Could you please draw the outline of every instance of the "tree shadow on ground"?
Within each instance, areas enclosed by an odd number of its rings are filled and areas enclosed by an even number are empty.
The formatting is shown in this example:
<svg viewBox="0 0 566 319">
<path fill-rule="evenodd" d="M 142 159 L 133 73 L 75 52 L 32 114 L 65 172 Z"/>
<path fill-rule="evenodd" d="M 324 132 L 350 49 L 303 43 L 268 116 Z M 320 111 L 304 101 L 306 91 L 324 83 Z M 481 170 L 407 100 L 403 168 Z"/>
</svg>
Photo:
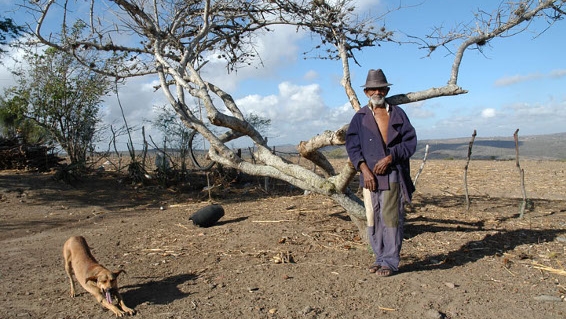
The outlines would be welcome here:
<svg viewBox="0 0 566 319">
<path fill-rule="evenodd" d="M 469 213 L 466 210 L 466 202 L 465 195 L 458 195 L 447 192 L 443 192 L 448 195 L 418 195 L 408 208 L 409 211 L 417 211 L 429 207 L 449 209 L 455 209 L 459 210 L 464 214 Z M 513 206 L 517 205 L 523 200 L 519 198 L 491 197 L 478 195 L 480 196 L 469 196 L 471 209 L 478 209 L 483 210 Z"/>
<path fill-rule="evenodd" d="M 522 200 L 518 198 L 505 198 L 482 196 L 478 196 L 470 197 L 472 209 L 467 211 L 465 207 L 465 196 L 436 196 L 421 197 L 411 205 L 407 207 L 407 210 L 405 238 L 411 238 L 423 233 L 433 233 L 447 231 L 470 232 L 485 230 L 485 225 L 487 220 L 495 220 L 498 222 L 505 222 L 519 217 L 519 206 Z M 531 200 L 532 206 L 527 208 L 527 213 L 532 213 L 535 206 L 545 208 L 558 206 L 563 201 L 541 200 Z M 439 211 L 445 211 L 450 209 L 452 218 L 448 219 L 427 217 L 427 215 L 445 215 Z M 516 212 L 512 211 L 517 207 Z"/>
<path fill-rule="evenodd" d="M 24 172 L 22 173 L 0 175 L 0 192 L 13 192 L 21 196 L 27 196 L 27 192 L 33 194 L 32 198 L 28 199 L 29 204 L 42 207 L 48 204 L 52 205 L 56 202 L 63 202 L 68 209 L 81 208 L 85 206 L 96 205 L 102 207 L 110 212 L 120 212 L 125 209 L 137 207 L 144 204 L 147 208 L 154 208 L 159 209 L 163 202 L 171 200 L 199 203 L 209 195 L 198 186 L 204 182 L 206 186 L 206 175 L 202 176 L 199 172 L 193 172 L 190 187 L 177 186 L 168 188 L 164 188 L 154 183 L 150 185 L 134 184 L 128 181 L 125 174 L 113 172 L 94 173 L 83 177 L 72 186 L 60 181 L 56 181 L 51 174 L 37 174 Z M 255 201 L 259 198 L 281 195 L 289 196 L 303 194 L 300 190 L 296 188 L 289 192 L 285 186 L 275 187 L 269 193 L 253 185 L 246 186 L 236 185 L 231 187 L 219 187 L 212 196 L 213 200 L 220 200 L 226 204 L 237 202 Z"/>
<path fill-rule="evenodd" d="M 351 221 L 351 219 L 349 215 L 347 215 L 345 211 L 341 211 L 339 212 L 333 213 L 328 216 L 333 217 L 340 219 L 344 221 Z"/>
<path fill-rule="evenodd" d="M 424 216 L 417 216 L 415 217 L 407 218 L 405 224 L 405 239 L 412 238 L 424 233 L 435 233 L 447 231 L 471 232 L 482 231 L 485 221 L 479 221 L 469 222 L 460 220 L 450 219 L 429 218 Z"/>
<path fill-rule="evenodd" d="M 234 223 L 238 223 L 246 220 L 250 218 L 246 216 L 244 217 L 234 218 L 226 220 L 219 220 L 216 224 L 217 226 L 229 224 Z"/>
<path fill-rule="evenodd" d="M 185 284 L 186 282 L 196 280 L 199 276 L 191 273 L 192 274 L 181 274 L 165 278 L 157 281 L 151 280 L 142 284 L 122 286 L 121 289 L 130 289 L 122 293 L 121 293 L 128 306 L 135 307 L 144 303 L 159 304 L 163 305 L 168 304 L 176 300 L 187 297 L 189 294 L 180 290 L 179 285 Z M 135 277 L 144 279 L 149 277 Z"/>
<path fill-rule="evenodd" d="M 463 245 L 458 249 L 450 252 L 428 256 L 422 260 L 418 260 L 402 266 L 402 271 L 411 271 L 441 269 L 448 269 L 464 265 L 468 263 L 475 262 L 487 256 L 492 256 L 505 253 L 505 252 L 514 250 L 518 246 L 528 244 L 539 244 L 542 242 L 548 242 L 552 241 L 558 236 L 564 233 L 564 230 L 552 229 L 533 230 L 525 229 L 519 229 L 510 231 L 502 231 L 494 235 L 486 234 L 482 239 L 469 242 Z"/>
<path fill-rule="evenodd" d="M 8 232 L 19 231 L 39 232 L 46 229 L 50 229 L 60 227 L 65 225 L 70 222 L 66 220 L 47 220 L 46 221 L 44 217 L 43 220 L 38 219 L 18 222 L 7 221 L 0 224 L 0 233 L 8 234 Z M 3 235 L 0 235 L 0 239 L 10 238 Z"/>
<path fill-rule="evenodd" d="M 542 229 L 491 229 L 486 225 L 488 221 L 494 221 L 499 224 L 514 219 L 518 219 L 519 214 L 509 207 L 517 207 L 521 199 L 509 198 L 475 197 L 472 202 L 475 210 L 461 214 L 454 210 L 457 202 L 463 203 L 463 197 L 457 198 L 450 196 L 431 196 L 422 199 L 412 207 L 405 224 L 405 238 L 409 238 L 426 233 L 455 232 L 479 232 L 490 230 L 496 231 L 496 234 L 485 234 L 481 239 L 465 243 L 459 249 L 443 253 L 427 256 L 423 259 L 410 261 L 402 267 L 404 271 L 439 269 L 448 269 L 477 261 L 487 256 L 499 255 L 512 250 L 521 245 L 535 244 L 554 241 L 556 237 L 564 234 L 565 230 L 552 228 Z M 545 211 L 559 207 L 563 201 L 537 200 L 533 207 Z M 440 217 L 446 214 L 448 208 L 450 218 L 444 219 Z M 426 217 L 427 213 L 432 215 L 431 211 L 435 212 L 435 217 Z M 428 211 L 424 208 L 434 206 Z M 456 219 L 462 215 L 462 220 Z M 474 217 L 471 221 L 465 220 Z M 532 209 L 528 214 L 533 214 Z M 447 234 L 447 239 L 452 235 Z"/>
</svg>

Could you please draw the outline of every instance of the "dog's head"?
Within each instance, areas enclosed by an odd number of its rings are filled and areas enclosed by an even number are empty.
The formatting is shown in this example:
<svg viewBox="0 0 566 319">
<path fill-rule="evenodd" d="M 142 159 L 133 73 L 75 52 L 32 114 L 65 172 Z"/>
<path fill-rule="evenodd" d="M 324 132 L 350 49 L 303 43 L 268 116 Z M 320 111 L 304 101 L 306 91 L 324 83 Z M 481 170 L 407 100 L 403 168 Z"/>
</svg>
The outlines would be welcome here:
<svg viewBox="0 0 566 319">
<path fill-rule="evenodd" d="M 112 272 L 108 270 L 104 269 L 105 270 L 99 271 L 97 275 L 89 277 L 84 281 L 88 282 L 91 281 L 98 287 L 100 291 L 105 297 L 108 302 L 112 304 L 112 295 L 117 296 L 118 289 L 117 278 L 121 273 L 125 273 L 124 269 L 116 272 Z"/>
</svg>

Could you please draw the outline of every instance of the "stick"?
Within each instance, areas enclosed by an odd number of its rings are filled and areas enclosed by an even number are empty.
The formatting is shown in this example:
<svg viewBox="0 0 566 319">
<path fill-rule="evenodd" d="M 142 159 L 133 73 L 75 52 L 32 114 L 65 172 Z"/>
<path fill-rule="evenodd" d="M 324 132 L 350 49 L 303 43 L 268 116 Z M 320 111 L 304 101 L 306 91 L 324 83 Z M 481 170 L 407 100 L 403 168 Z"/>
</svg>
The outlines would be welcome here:
<svg viewBox="0 0 566 319">
<path fill-rule="evenodd" d="M 418 178 L 419 177 L 421 173 L 424 168 L 428 154 L 429 150 L 429 144 L 427 144 L 425 148 L 425 152 L 423 160 L 417 173 L 415 177 L 413 185 L 414 184 L 416 188 L 416 186 Z"/>
<path fill-rule="evenodd" d="M 208 192 L 209 202 L 212 202 L 211 189 L 210 185 L 209 172 L 206 173 L 207 180 L 207 184 Z"/>
<path fill-rule="evenodd" d="M 179 223 L 178 222 L 177 226 L 181 227 L 187 230 L 189 229 L 185 226 Z"/>
<path fill-rule="evenodd" d="M 503 267 L 505 270 L 509 272 L 512 276 L 517 276 L 512 272 L 506 267 Z"/>
<path fill-rule="evenodd" d="M 467 177 L 467 173 L 470 160 L 472 152 L 472 148 L 476 135 L 476 130 L 474 130 L 472 136 L 471 140 L 469 143 L 467 158 L 466 164 L 464 170 L 464 188 L 465 192 L 466 210 L 469 211 L 470 205 L 470 201 L 468 192 Z"/>
<path fill-rule="evenodd" d="M 523 219 L 525 210 L 527 203 L 527 198 L 524 180 L 524 169 L 521 168 L 519 162 L 519 156 L 518 137 L 518 133 L 519 129 L 517 129 L 514 134 L 515 147 L 516 151 L 516 165 L 518 169 L 520 176 L 521 185 L 523 198 L 520 209 L 520 213 L 519 218 Z"/>
<path fill-rule="evenodd" d="M 546 271 L 552 273 L 560 275 L 566 275 L 566 270 L 557 269 L 549 267 L 533 262 L 533 268 Z"/>
<path fill-rule="evenodd" d="M 268 220 L 264 221 L 253 221 L 251 222 L 258 223 L 272 223 L 287 222 L 294 221 L 292 220 Z"/>
</svg>

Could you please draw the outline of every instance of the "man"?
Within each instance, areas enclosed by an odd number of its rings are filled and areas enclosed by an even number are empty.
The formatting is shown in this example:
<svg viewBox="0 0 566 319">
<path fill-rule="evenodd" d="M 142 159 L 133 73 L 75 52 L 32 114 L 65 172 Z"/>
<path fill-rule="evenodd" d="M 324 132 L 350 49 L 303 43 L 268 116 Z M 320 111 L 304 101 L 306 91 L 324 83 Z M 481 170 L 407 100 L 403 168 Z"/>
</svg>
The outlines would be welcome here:
<svg viewBox="0 0 566 319">
<path fill-rule="evenodd" d="M 368 73 L 364 88 L 364 92 L 369 99 L 369 103 L 358 111 L 352 118 L 346 137 L 346 147 L 351 163 L 361 172 L 360 184 L 363 188 L 363 196 L 367 219 L 368 233 L 368 238 L 376 258 L 375 262 L 370 266 L 369 271 L 380 276 L 389 276 L 398 271 L 403 234 L 404 214 L 404 202 L 410 202 L 413 193 L 415 188 L 410 175 L 410 164 L 409 160 L 416 150 L 417 138 L 415 130 L 404 111 L 398 106 L 388 104 L 385 99 L 390 90 L 386 77 L 381 69 L 375 70 L 371 69 Z"/>
</svg>

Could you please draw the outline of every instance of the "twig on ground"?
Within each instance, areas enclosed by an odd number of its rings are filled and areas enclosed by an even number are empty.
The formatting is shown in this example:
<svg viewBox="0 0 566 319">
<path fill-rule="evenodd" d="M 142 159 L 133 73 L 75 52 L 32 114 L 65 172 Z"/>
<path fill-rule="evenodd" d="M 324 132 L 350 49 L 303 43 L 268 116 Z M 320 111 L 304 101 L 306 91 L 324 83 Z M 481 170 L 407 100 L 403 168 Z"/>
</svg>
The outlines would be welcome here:
<svg viewBox="0 0 566 319">
<path fill-rule="evenodd" d="M 507 271 L 513 276 L 517 276 L 512 272 L 508 269 L 508 268 L 504 266 L 503 268 Z"/>
<path fill-rule="evenodd" d="M 535 262 L 533 262 L 533 268 L 538 269 L 542 271 L 546 271 L 554 274 L 566 276 L 566 270 L 562 269 L 558 269 L 546 266 L 543 265 Z"/>
<path fill-rule="evenodd" d="M 177 226 L 181 227 L 187 230 L 188 230 L 188 227 L 185 226 L 179 223 L 178 222 Z"/>
</svg>

